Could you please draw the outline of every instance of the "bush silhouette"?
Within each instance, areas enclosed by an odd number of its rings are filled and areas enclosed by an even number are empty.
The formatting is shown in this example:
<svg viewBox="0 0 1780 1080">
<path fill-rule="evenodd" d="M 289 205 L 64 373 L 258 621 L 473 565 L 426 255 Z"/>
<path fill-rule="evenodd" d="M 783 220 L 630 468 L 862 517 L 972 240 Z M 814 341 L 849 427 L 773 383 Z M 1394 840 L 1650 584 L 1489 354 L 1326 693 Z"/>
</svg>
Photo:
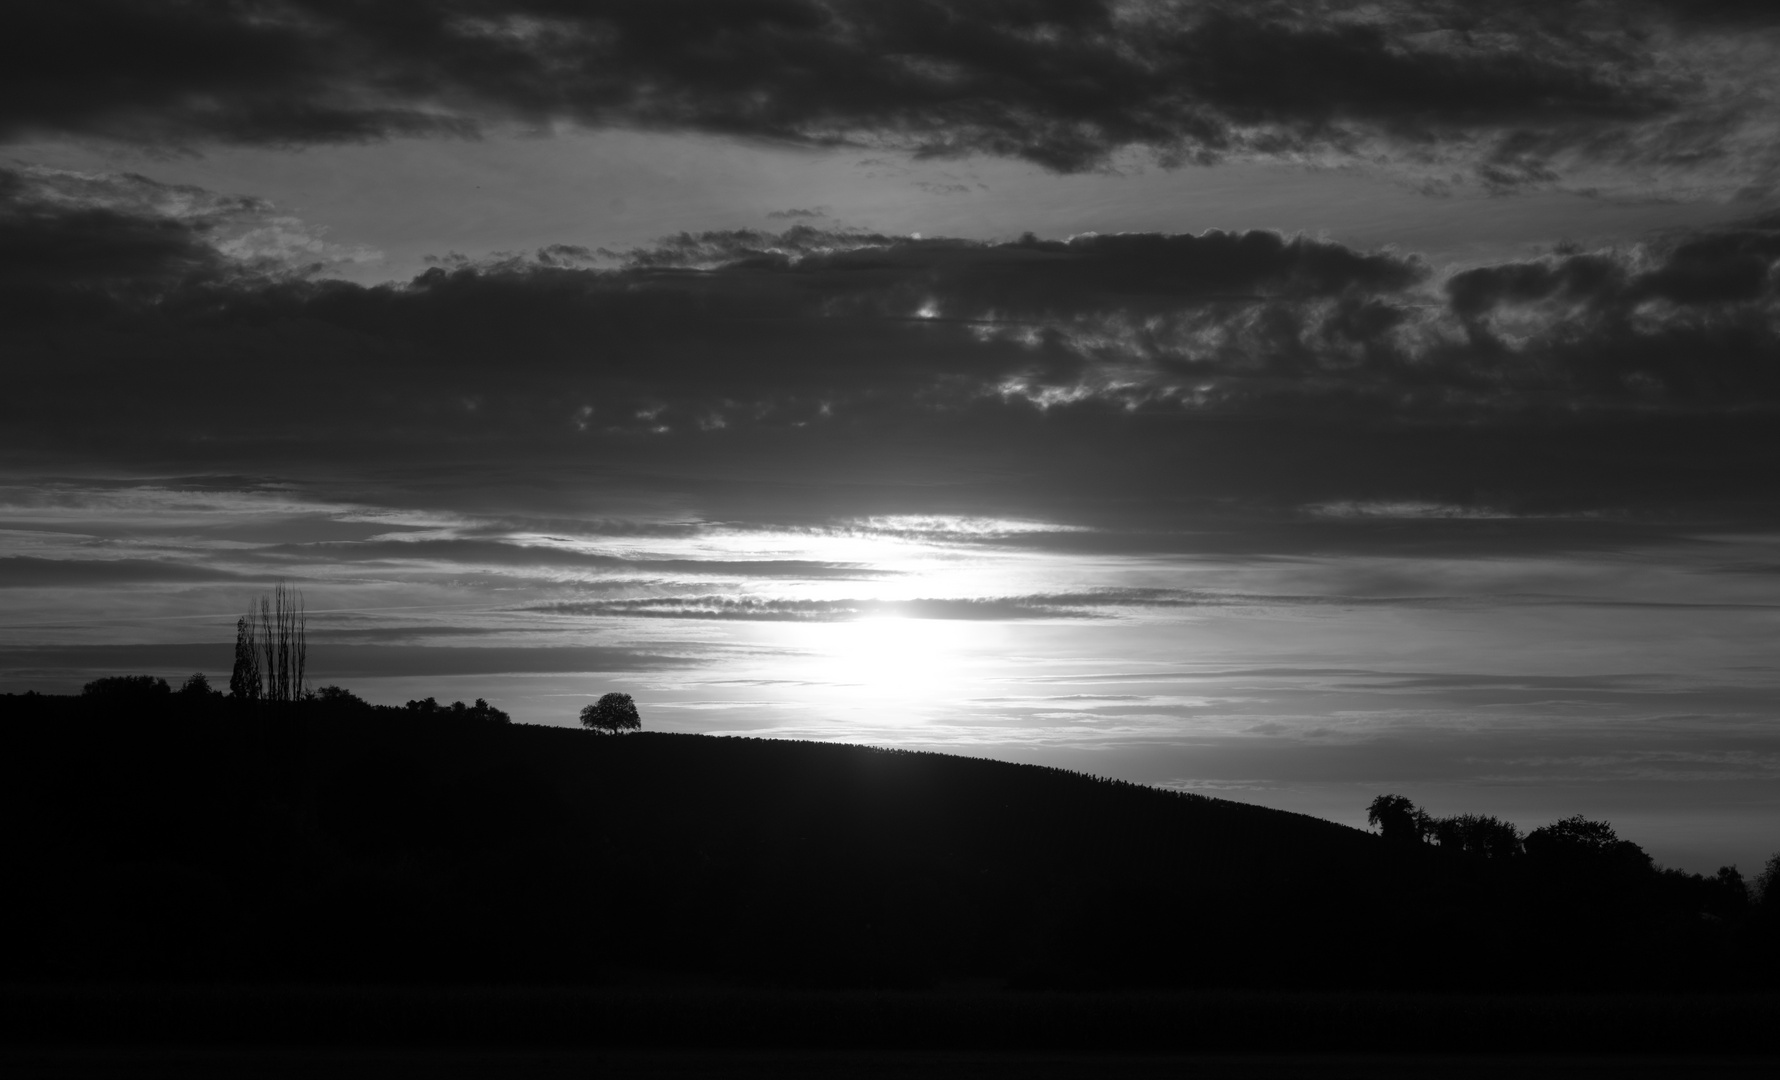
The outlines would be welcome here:
<svg viewBox="0 0 1780 1080">
<path fill-rule="evenodd" d="M 640 716 L 630 694 L 612 692 L 604 695 L 595 703 L 582 708 L 579 718 L 582 726 L 598 732 L 614 734 L 640 729 Z"/>
<path fill-rule="evenodd" d="M 127 698 L 159 698 L 172 693 L 169 684 L 163 679 L 147 675 L 104 677 L 85 683 L 82 694 L 90 697 Z"/>
<path fill-rule="evenodd" d="M 1780 852 L 1775 852 L 1769 859 L 1762 870 L 1754 879 L 1753 897 L 1754 901 L 1770 911 L 1780 911 Z"/>
<path fill-rule="evenodd" d="M 1507 858 L 1521 853 L 1522 840 L 1519 830 L 1512 824 L 1488 815 L 1462 814 L 1433 820 L 1430 831 L 1434 839 L 1443 850 L 1451 850 L 1467 855 L 1488 858 Z"/>
<path fill-rule="evenodd" d="M 460 699 L 448 706 L 440 704 L 434 697 L 421 700 L 409 700 L 404 707 L 407 712 L 431 716 L 435 715 L 505 724 L 510 722 L 509 714 L 492 706 L 484 699 L 478 698 L 472 706 L 466 706 Z M 340 691 L 350 697 L 348 692 Z"/>
<path fill-rule="evenodd" d="M 180 694 L 190 698 L 200 698 L 221 697 L 220 693 L 211 686 L 207 676 L 201 672 L 196 672 L 186 679 L 179 691 Z"/>
</svg>

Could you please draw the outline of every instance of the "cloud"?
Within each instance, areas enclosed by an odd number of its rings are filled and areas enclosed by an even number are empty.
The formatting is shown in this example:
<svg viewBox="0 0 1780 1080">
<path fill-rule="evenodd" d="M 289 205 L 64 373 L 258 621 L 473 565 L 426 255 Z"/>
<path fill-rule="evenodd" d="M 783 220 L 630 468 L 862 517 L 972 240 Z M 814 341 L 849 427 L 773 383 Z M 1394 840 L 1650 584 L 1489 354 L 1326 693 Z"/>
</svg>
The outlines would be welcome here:
<svg viewBox="0 0 1780 1080">
<path fill-rule="evenodd" d="M 1104 588 L 1084 591 L 994 597 L 886 599 L 796 599 L 720 595 L 664 596 L 554 602 L 528 607 L 523 610 L 577 616 L 784 622 L 842 622 L 873 618 L 984 621 L 1105 618 L 1116 617 L 1117 609 L 1385 604 L 1437 602 L 1435 597 L 1381 597 L 1254 594 L 1162 589 Z"/>
<path fill-rule="evenodd" d="M 205 290 L 266 283 L 369 257 L 369 250 L 330 244 L 320 233 L 256 198 L 216 194 L 195 186 L 163 184 L 135 174 L 93 174 L 28 166 L 0 168 L 0 312 L 13 321 L 35 325 L 103 318 L 123 309 L 140 310 L 178 292 L 190 297 Z"/>
<path fill-rule="evenodd" d="M 690 658 L 618 647 L 516 646 L 455 647 L 411 645 L 339 645 L 314 641 L 309 647 L 307 665 L 312 681 L 373 677 L 664 671 L 697 666 Z M 83 672 L 107 674 L 147 672 L 169 677 L 194 671 L 226 671 L 231 661 L 227 642 L 37 646 L 0 646 L 0 669 L 17 677 Z"/>
<path fill-rule="evenodd" d="M 744 577 L 810 579 L 849 579 L 881 576 L 865 565 L 790 559 L 652 558 L 623 556 L 558 547 L 469 538 L 450 539 L 378 540 L 271 546 L 260 550 L 255 557 L 338 565 L 371 561 L 426 562 L 506 568 L 538 568 L 629 571 L 644 573 L 722 575 Z"/>
<path fill-rule="evenodd" d="M 1042 597 L 882 600 L 865 599 L 809 600 L 703 595 L 591 601 L 565 601 L 530 607 L 525 610 L 572 616 L 690 619 L 779 622 L 839 622 L 876 617 L 977 621 L 982 620 L 1085 618 L 1086 613 Z"/>
<path fill-rule="evenodd" d="M 192 190 L 0 173 L 0 229 L 29 240 L 0 248 L 0 345 L 10 359 L 4 442 L 11 453 L 105 462 L 118 469 L 328 478 L 386 476 L 378 492 L 449 491 L 455 505 L 516 509 L 515 482 L 529 489 L 527 513 L 600 514 L 597 499 L 625 492 L 706 520 L 779 521 L 922 514 L 1180 530 L 1229 498 L 1285 506 L 1424 506 L 1527 515 L 1694 500 L 1761 501 L 1780 453 L 1769 414 L 1780 406 L 1780 237 L 1770 221 L 1453 270 L 1408 254 L 1261 231 L 970 241 L 808 227 L 683 234 L 593 263 L 544 254 L 441 265 L 407 282 L 366 288 L 224 252 L 216 238 L 255 205 Z M 430 549 L 448 559 L 575 559 L 506 547 Z M 770 567 L 689 565 L 654 570 L 759 574 Z"/>
<path fill-rule="evenodd" d="M 700 666 L 700 659 L 619 647 L 593 646 L 480 646 L 453 647 L 410 645 L 369 645 L 331 646 L 319 643 L 310 648 L 310 668 L 326 679 L 389 676 L 451 676 L 466 675 L 668 671 Z"/>
<path fill-rule="evenodd" d="M 39 321 L 104 313 L 105 299 L 122 300 L 159 294 L 183 282 L 215 278 L 225 271 L 228 261 L 204 235 L 225 210 L 196 215 L 175 213 L 142 199 L 82 197 L 40 171 L 0 169 L 0 294 L 0 305 L 9 317 Z M 140 196 L 149 182 L 125 176 L 112 186 Z"/>
<path fill-rule="evenodd" d="M 19 588 L 81 586 L 98 586 L 111 587 L 128 584 L 208 582 L 254 580 L 250 576 L 213 568 L 187 565 L 164 560 L 123 558 L 99 560 L 88 560 L 23 556 L 0 556 L 0 588 Z"/>
<path fill-rule="evenodd" d="M 366 7 L 302 0 L 274 4 L 145 5 L 117 2 L 71 8 L 46 2 L 10 5 L 0 27 L 9 46 L 0 69 L 0 137 L 69 133 L 164 143 L 294 144 L 361 141 L 398 135 L 468 135 L 496 123 L 694 131 L 802 144 L 892 148 L 926 155 L 1003 154 L 1063 172 L 1099 168 L 1133 147 L 1169 163 L 1248 158 L 1391 161 L 1434 182 L 1516 187 L 1597 163 L 1650 171 L 1679 170 L 1732 185 L 1766 182 L 1775 158 L 1765 147 L 1776 19 L 1766 6 L 1643 2 L 1481 6 L 1448 0 L 1122 3 L 1084 0 L 1037 4 L 768 0 L 721 4 L 608 3 L 582 8 L 539 0 L 472 0 Z"/>
</svg>

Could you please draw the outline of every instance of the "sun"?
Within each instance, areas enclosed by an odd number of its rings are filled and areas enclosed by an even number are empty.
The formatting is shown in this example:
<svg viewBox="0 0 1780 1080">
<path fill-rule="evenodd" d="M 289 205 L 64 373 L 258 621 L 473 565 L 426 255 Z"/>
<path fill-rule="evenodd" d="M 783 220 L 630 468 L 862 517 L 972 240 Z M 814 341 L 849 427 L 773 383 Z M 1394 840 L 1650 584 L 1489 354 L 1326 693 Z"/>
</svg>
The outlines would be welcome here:
<svg viewBox="0 0 1780 1080">
<path fill-rule="evenodd" d="M 893 616 L 874 616 L 847 623 L 835 624 L 827 640 L 827 674 L 836 683 L 855 684 L 883 698 L 921 697 L 934 693 L 937 687 L 951 682 L 959 661 L 960 642 L 954 629 L 939 621 Z"/>
</svg>

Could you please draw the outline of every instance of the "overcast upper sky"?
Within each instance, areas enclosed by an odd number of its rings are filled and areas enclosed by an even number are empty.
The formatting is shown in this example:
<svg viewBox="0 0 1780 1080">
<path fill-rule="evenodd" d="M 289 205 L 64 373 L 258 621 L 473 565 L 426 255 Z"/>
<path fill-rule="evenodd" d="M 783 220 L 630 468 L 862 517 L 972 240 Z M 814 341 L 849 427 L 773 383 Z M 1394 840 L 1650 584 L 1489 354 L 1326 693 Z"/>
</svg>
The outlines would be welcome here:
<svg viewBox="0 0 1780 1080">
<path fill-rule="evenodd" d="M 227 675 L 234 616 L 279 580 L 306 594 L 315 678 L 383 701 L 484 696 L 524 721 L 565 724 L 600 691 L 632 691 L 648 728 L 917 746 L 1062 765 L 1360 822 L 1372 795 L 1404 792 L 1437 813 L 1496 812 L 1530 828 L 1573 812 L 1606 818 L 1671 866 L 1760 865 L 1780 839 L 1780 13 L 1760 2 L 809 2 L 62 3 L 0 8 L 0 689 L 71 691 L 96 674 Z"/>
</svg>

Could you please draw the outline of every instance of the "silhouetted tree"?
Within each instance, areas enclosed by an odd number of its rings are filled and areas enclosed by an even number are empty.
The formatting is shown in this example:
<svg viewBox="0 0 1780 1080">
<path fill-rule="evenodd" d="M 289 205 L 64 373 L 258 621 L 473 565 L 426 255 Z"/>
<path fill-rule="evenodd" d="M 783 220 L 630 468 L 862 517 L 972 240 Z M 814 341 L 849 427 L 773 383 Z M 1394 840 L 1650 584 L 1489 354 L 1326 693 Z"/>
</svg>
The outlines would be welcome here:
<svg viewBox="0 0 1780 1080">
<path fill-rule="evenodd" d="M 318 688 L 304 698 L 310 707 L 335 716 L 358 716 L 363 717 L 375 715 L 378 708 L 350 691 L 335 684 Z"/>
<path fill-rule="evenodd" d="M 1408 798 L 1400 795 L 1380 795 L 1373 800 L 1368 809 L 1368 823 L 1378 828 L 1384 839 L 1394 843 L 1413 843 L 1422 841 L 1430 826 L 1430 818 Z"/>
<path fill-rule="evenodd" d="M 127 698 L 134 699 L 164 697 L 172 692 L 165 679 L 146 675 L 104 677 L 90 681 L 83 686 L 82 695 L 92 697 Z"/>
<path fill-rule="evenodd" d="M 256 621 L 248 615 L 237 619 L 234 660 L 229 689 L 229 697 L 250 702 L 261 697 L 262 683 L 255 637 Z"/>
<path fill-rule="evenodd" d="M 503 711 L 490 705 L 484 698 L 477 698 L 474 704 L 468 711 L 471 718 L 491 722 L 505 724 L 511 723 L 510 715 Z"/>
<path fill-rule="evenodd" d="M 249 616 L 258 620 L 255 635 L 262 660 L 261 671 L 264 681 L 264 698 L 277 702 L 299 701 L 305 694 L 306 644 L 306 612 L 301 594 L 280 583 L 270 596 L 262 596 L 257 603 L 257 611 L 250 609 Z"/>
<path fill-rule="evenodd" d="M 466 706 L 461 700 L 455 701 L 449 706 L 442 705 L 433 697 L 421 700 L 409 700 L 404 707 L 405 711 L 426 715 L 447 716 L 477 721 L 506 724 L 510 722 L 510 716 L 505 712 L 492 706 L 484 699 L 478 698 L 473 706 Z"/>
<path fill-rule="evenodd" d="M 189 698 L 207 698 L 220 696 L 219 692 L 212 688 L 206 675 L 201 672 L 196 672 L 186 679 L 179 692 L 183 696 Z"/>
<path fill-rule="evenodd" d="M 1754 879 L 1752 901 L 1771 911 L 1780 911 L 1780 852 L 1776 852 L 1770 858 L 1763 869 Z"/>
<path fill-rule="evenodd" d="M 1467 855 L 1486 858 L 1507 858 L 1521 853 L 1522 839 L 1518 827 L 1489 815 L 1462 814 L 1433 820 L 1428 830 L 1436 842 L 1443 850 L 1452 850 Z"/>
<path fill-rule="evenodd" d="M 1535 830 L 1526 838 L 1525 845 L 1529 854 L 1538 856 L 1560 854 L 1603 855 L 1608 852 L 1619 840 L 1610 823 L 1591 820 L 1579 815 L 1574 815 Z"/>
<path fill-rule="evenodd" d="M 641 729 L 640 715 L 630 694 L 612 692 L 604 695 L 595 703 L 582 708 L 579 718 L 581 725 L 597 732 L 614 734 Z"/>
<path fill-rule="evenodd" d="M 1713 878 L 1707 879 L 1710 899 L 1707 910 L 1723 919 L 1746 911 L 1750 900 L 1749 886 L 1736 866 L 1720 866 Z"/>
<path fill-rule="evenodd" d="M 1636 844 L 1619 838 L 1609 823 L 1591 820 L 1578 814 L 1532 831 L 1523 842 L 1527 856 L 1542 864 L 1573 870 L 1613 871 L 1619 873 L 1636 873 L 1652 869 L 1652 859 Z"/>
</svg>

